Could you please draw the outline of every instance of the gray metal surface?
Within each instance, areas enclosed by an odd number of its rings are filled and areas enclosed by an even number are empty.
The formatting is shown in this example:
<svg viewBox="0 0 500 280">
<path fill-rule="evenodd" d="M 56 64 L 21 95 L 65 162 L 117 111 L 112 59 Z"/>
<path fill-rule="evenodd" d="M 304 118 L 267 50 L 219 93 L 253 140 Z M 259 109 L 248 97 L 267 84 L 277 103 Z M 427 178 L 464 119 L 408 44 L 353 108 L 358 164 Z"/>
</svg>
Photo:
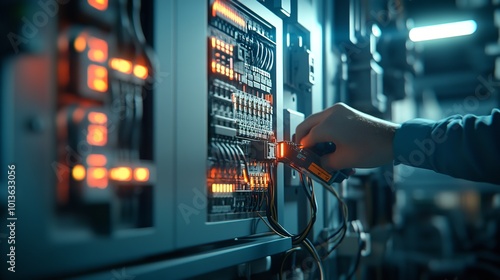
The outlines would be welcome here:
<svg viewBox="0 0 500 280">
<path fill-rule="evenodd" d="M 224 268 L 247 262 L 282 252 L 291 247 L 291 238 L 282 238 L 275 235 L 264 235 L 261 236 L 245 238 L 229 241 L 227 246 L 220 247 L 198 253 L 182 256 L 172 258 L 133 266 L 128 266 L 125 271 L 126 275 L 143 279 L 183 279 L 204 274 Z M 74 279 L 105 279 L 109 278 L 109 272 L 103 272 L 76 278 Z"/>
</svg>

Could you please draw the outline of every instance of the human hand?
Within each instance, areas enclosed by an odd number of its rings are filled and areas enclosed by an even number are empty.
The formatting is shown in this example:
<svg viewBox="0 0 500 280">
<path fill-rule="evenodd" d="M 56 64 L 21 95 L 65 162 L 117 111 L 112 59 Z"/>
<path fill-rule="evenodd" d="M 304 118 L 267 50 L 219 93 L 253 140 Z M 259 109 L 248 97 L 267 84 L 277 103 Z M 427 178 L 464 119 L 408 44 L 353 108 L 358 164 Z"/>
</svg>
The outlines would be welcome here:
<svg viewBox="0 0 500 280">
<path fill-rule="evenodd" d="M 380 119 L 374 117 L 354 109 L 342 103 L 338 103 L 323 111 L 310 116 L 297 127 L 295 137 L 295 142 L 309 148 L 318 143 L 327 142 L 333 142 L 336 146 L 335 152 L 322 157 L 322 166 L 338 170 L 348 168 L 366 168 L 375 167 L 389 163 L 393 160 L 393 155 L 392 144 L 395 132 L 399 125 Z"/>
</svg>

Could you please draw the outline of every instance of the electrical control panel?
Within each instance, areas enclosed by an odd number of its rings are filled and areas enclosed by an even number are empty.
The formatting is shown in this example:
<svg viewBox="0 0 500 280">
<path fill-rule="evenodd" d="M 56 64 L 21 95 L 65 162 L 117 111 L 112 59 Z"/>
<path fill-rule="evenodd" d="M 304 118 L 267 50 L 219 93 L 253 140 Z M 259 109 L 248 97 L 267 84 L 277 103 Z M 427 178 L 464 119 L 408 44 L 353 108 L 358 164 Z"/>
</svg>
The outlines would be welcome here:
<svg viewBox="0 0 500 280">
<path fill-rule="evenodd" d="M 60 39 L 65 43 L 60 45 L 59 68 L 60 73 L 68 73 L 59 80 L 59 91 L 57 95 L 57 107 L 58 161 L 54 164 L 58 168 L 67 167 L 69 172 L 61 173 L 57 188 L 57 198 L 60 213 L 80 216 L 83 209 L 100 209 L 96 211 L 84 211 L 96 230 L 109 232 L 115 229 L 148 227 L 152 225 L 152 187 L 156 173 L 150 152 L 147 147 L 151 146 L 151 136 L 144 131 L 145 119 L 151 119 L 151 110 L 145 107 L 145 102 L 152 102 L 144 87 L 148 73 L 148 68 L 143 58 L 131 58 L 124 55 L 126 46 L 117 47 L 113 42 L 115 38 L 93 27 L 83 27 L 76 25 L 64 26 L 65 31 Z M 144 119 L 144 114 L 150 115 Z"/>
<path fill-rule="evenodd" d="M 66 278 L 126 262 L 133 262 L 148 256 L 172 250 L 172 230 L 167 226 L 172 223 L 171 199 L 171 162 L 167 156 L 159 160 L 157 155 L 171 152 L 171 105 L 165 99 L 172 91 L 157 96 L 154 86 L 157 75 L 152 64 L 158 59 L 152 52 L 151 18 L 143 18 L 141 14 L 149 15 L 152 2 L 142 1 L 4 1 L 0 6 L 3 14 L 13 15 L 5 19 L 5 25 L 13 37 L 23 40 L 0 50 L 1 117 L 0 126 L 5 140 L 1 141 L 2 162 L 14 166 L 18 176 L 15 193 L 17 204 L 13 213 L 17 215 L 15 244 L 0 243 L 1 252 L 6 252 L 7 246 L 14 246 L 13 264 L 17 268 L 14 276 L 2 264 L 0 274 L 1 279 Z M 153 119 L 162 119 L 162 129 L 155 128 Z M 6 211 L 0 211 L 0 217 L 6 221 Z M 6 209 L 2 200 L 0 208 Z"/>
<path fill-rule="evenodd" d="M 276 87 L 276 30 L 269 24 L 237 2 L 217 0 L 213 0 L 209 2 L 208 33 L 208 155 L 207 178 L 208 198 L 207 221 L 210 222 L 257 217 L 256 213 L 265 211 L 265 196 L 268 187 L 272 187 L 271 165 L 275 159 L 276 119 L 275 115 Z"/>
<path fill-rule="evenodd" d="M 117 26 L 113 18 L 126 8 L 122 4 L 94 1 L 79 3 L 68 3 L 76 6 L 62 11 L 59 24 L 58 65 L 58 89 L 56 97 L 57 119 L 57 161 L 53 165 L 55 169 L 67 168 L 69 172 L 60 172 L 57 187 L 57 210 L 59 217 L 71 216 L 78 226 L 87 224 L 96 232 L 108 234 L 120 229 L 152 227 L 152 196 L 156 175 L 155 165 L 152 159 L 152 132 L 150 119 L 152 115 L 152 99 L 149 85 L 151 81 L 151 62 L 147 56 L 145 42 L 141 42 L 137 29 L 133 32 Z M 100 17 L 102 13 L 108 14 L 108 21 L 103 22 L 91 20 Z M 131 19 L 131 24 L 136 25 L 141 24 L 135 19 Z M 134 7 L 132 13 L 139 13 L 139 7 Z M 84 8 L 82 13 L 74 13 Z"/>
</svg>

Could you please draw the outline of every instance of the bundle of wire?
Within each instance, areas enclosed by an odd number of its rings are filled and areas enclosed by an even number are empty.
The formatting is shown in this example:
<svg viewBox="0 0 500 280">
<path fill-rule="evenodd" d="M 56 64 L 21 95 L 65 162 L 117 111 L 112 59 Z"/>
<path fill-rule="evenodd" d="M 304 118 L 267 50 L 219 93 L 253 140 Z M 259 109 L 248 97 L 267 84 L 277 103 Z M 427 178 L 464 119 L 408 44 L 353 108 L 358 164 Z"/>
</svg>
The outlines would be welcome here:
<svg viewBox="0 0 500 280">
<path fill-rule="evenodd" d="M 262 220 L 266 223 L 266 225 L 278 235 L 285 237 L 290 237 L 292 240 L 292 245 L 296 248 L 302 246 L 312 255 L 318 265 L 320 275 L 320 279 L 324 279 L 324 274 L 321 262 L 321 258 L 318 253 L 315 247 L 307 237 L 316 220 L 317 208 L 317 203 L 314 191 L 312 179 L 299 173 L 301 182 L 311 207 L 310 209 L 311 215 L 310 219 L 305 229 L 301 232 L 297 234 L 292 234 L 285 229 L 277 220 L 276 197 L 274 188 L 268 188 L 267 204 L 268 206 L 266 210 L 267 221 L 261 216 Z M 273 178 L 273 165 L 269 165 L 269 173 L 271 174 L 270 181 L 270 185 L 273 186 L 274 179 Z"/>
<path fill-rule="evenodd" d="M 324 188 L 334 195 L 339 203 L 339 207 L 341 210 L 342 215 L 341 222 L 340 226 L 321 243 L 316 245 L 316 247 L 330 246 L 328 245 L 333 242 L 334 244 L 326 253 L 322 258 L 322 260 L 326 260 L 332 253 L 342 242 L 345 237 L 347 231 L 348 223 L 348 210 L 347 206 L 338 193 L 331 185 L 322 184 Z"/>
<path fill-rule="evenodd" d="M 315 246 L 307 237 L 316 220 L 317 208 L 317 203 L 314 191 L 313 182 L 311 178 L 299 172 L 301 184 L 308 199 L 310 206 L 311 217 L 305 229 L 301 232 L 297 234 L 292 234 L 285 229 L 277 220 L 276 196 L 274 188 L 268 188 L 266 216 L 267 216 L 267 221 L 259 214 L 263 222 L 273 231 L 278 235 L 291 238 L 294 247 L 285 254 L 284 263 L 289 254 L 303 247 L 313 256 L 318 266 L 320 279 L 324 279 L 324 274 L 322 266 L 322 261 L 327 259 L 336 248 L 340 245 L 344 238 L 347 231 L 348 210 L 347 206 L 333 186 L 322 184 L 322 186 L 336 197 L 342 214 L 342 219 L 339 228 L 332 233 L 325 241 Z M 328 246 L 332 241 L 335 244 L 327 251 L 323 257 L 320 256 L 316 248 L 319 247 Z M 273 171 L 273 164 L 269 165 L 270 185 L 274 186 Z M 282 268 L 280 274 L 280 280 L 282 277 Z"/>
</svg>

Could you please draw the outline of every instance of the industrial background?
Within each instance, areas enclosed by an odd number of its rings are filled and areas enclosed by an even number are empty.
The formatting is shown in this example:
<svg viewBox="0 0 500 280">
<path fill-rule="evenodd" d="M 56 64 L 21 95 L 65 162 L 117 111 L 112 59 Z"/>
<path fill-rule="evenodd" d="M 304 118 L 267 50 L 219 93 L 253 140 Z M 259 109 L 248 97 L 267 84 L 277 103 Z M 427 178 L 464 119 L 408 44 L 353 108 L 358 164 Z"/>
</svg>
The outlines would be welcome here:
<svg viewBox="0 0 500 280">
<path fill-rule="evenodd" d="M 285 163 L 286 153 L 296 152 L 290 142 L 298 124 L 310 115 L 341 101 L 361 111 L 398 123 L 417 117 L 438 119 L 454 114 L 487 114 L 500 103 L 500 2 L 496 0 L 373 0 L 56 0 L 24 1 L 5 0 L 0 3 L 0 186 L 0 239 L 1 279 L 458 279 L 500 279 L 500 189 L 495 185 L 475 183 L 401 165 L 356 170 L 349 178 L 328 184 Z M 434 40 L 417 36 L 419 29 L 446 23 L 460 24 L 442 34 L 427 30 L 424 35 L 464 36 Z"/>
</svg>

